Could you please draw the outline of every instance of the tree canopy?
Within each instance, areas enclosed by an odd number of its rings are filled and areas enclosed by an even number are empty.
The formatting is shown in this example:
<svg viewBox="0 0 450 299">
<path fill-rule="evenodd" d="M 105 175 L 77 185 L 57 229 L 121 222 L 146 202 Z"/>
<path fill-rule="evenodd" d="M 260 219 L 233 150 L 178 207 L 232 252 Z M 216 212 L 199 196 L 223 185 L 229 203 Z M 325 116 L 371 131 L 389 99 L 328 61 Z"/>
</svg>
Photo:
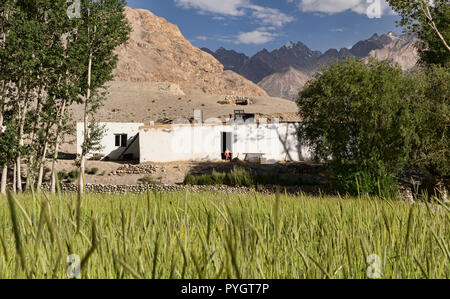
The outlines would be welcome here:
<svg viewBox="0 0 450 299">
<path fill-rule="evenodd" d="M 426 0 L 387 0 L 390 6 L 401 16 L 401 20 L 397 23 L 401 26 L 404 26 L 406 31 L 416 33 L 422 42 L 419 47 L 421 59 L 424 64 L 437 64 L 443 66 L 450 66 L 450 6 L 448 0 L 436 0 L 432 1 Z"/>
</svg>

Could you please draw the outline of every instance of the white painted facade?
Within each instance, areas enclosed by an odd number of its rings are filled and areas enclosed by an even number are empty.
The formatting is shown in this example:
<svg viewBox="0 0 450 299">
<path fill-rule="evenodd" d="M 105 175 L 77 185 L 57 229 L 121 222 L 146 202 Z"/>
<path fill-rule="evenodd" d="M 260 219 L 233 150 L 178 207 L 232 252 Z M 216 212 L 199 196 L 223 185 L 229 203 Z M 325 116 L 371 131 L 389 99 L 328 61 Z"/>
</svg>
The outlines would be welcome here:
<svg viewBox="0 0 450 299">
<path fill-rule="evenodd" d="M 298 140 L 297 132 L 300 124 L 296 123 L 275 123 L 269 124 L 259 123 L 233 124 L 229 125 L 221 124 L 183 124 L 146 126 L 142 123 L 98 123 L 105 128 L 105 133 L 101 141 L 103 147 L 101 151 L 90 154 L 88 158 L 98 156 L 112 160 L 118 160 L 130 157 L 134 160 L 138 160 L 142 163 L 151 162 L 198 161 L 218 161 L 223 159 L 222 155 L 227 148 L 234 158 L 244 159 L 246 154 L 263 154 L 268 163 L 272 163 L 280 161 L 301 161 L 310 160 L 311 154 Z M 81 156 L 81 147 L 83 140 L 84 128 L 83 123 L 77 123 L 77 154 Z M 127 142 L 118 146 L 116 137 L 126 135 Z"/>
<path fill-rule="evenodd" d="M 113 160 L 118 160 L 125 150 L 127 150 L 127 154 L 133 155 L 135 159 L 139 159 L 139 148 L 136 143 L 130 144 L 139 132 L 140 127 L 145 125 L 142 123 L 104 123 L 99 123 L 100 126 L 105 128 L 105 133 L 101 141 L 102 149 L 101 151 L 90 154 L 88 158 L 99 156 Z M 84 123 L 77 123 L 77 155 L 81 155 L 81 149 L 84 138 Z M 116 147 L 116 136 L 121 136 L 126 135 L 127 142 Z"/>
<path fill-rule="evenodd" d="M 224 125 L 188 125 L 146 126 L 141 127 L 139 131 L 139 159 L 141 163 L 150 162 L 195 161 L 217 161 L 222 159 L 223 147 L 224 140 L 223 133 L 231 133 L 231 144 L 227 146 L 232 153 L 233 158 L 237 157 L 242 160 L 247 153 L 262 153 L 268 162 L 287 161 L 300 161 L 309 160 L 311 156 L 308 150 L 299 143 L 297 134 L 299 123 L 276 123 L 274 124 L 246 124 Z"/>
</svg>

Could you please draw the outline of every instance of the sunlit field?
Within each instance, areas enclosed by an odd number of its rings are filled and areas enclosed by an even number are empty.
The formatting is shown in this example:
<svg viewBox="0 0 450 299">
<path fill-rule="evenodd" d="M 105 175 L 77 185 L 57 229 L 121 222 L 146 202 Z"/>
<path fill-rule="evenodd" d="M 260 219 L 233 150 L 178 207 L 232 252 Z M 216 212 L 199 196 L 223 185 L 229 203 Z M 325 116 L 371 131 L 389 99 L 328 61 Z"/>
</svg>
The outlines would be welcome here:
<svg viewBox="0 0 450 299">
<path fill-rule="evenodd" d="M 356 198 L 293 196 L 282 193 L 278 195 L 236 195 L 182 192 L 178 193 L 151 193 L 140 195 L 87 195 L 80 198 L 77 194 L 47 197 L 43 194 L 0 197 L 1 236 L 0 261 L 0 278 L 177 278 L 334 278 L 450 278 L 450 212 L 448 207 L 435 203 L 410 204 L 406 202 L 364 197 Z M 82 270 L 78 275 L 78 264 Z"/>
</svg>

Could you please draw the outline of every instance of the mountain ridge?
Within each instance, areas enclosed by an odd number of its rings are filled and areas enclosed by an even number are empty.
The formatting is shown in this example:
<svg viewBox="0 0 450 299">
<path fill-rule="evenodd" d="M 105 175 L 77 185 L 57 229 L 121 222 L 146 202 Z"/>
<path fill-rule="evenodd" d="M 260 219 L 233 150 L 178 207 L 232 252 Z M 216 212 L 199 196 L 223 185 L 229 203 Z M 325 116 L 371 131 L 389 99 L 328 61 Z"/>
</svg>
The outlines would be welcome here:
<svg viewBox="0 0 450 299">
<path fill-rule="evenodd" d="M 193 46 L 182 34 L 177 25 L 173 24 L 145 9 L 133 9 L 126 6 L 125 13 L 133 30 L 127 43 L 116 50 L 118 57 L 118 64 L 115 71 L 116 81 L 123 82 L 152 82 L 156 84 L 167 84 L 172 85 L 171 89 L 179 93 L 201 93 L 222 95 L 267 96 L 266 92 L 255 84 L 230 70 L 225 70 L 222 64 L 211 55 Z"/>
<path fill-rule="evenodd" d="M 289 41 L 280 48 L 270 52 L 265 48 L 250 58 L 244 54 L 220 48 L 220 55 L 206 48 L 202 48 L 218 59 L 234 60 L 236 54 L 247 57 L 240 61 L 247 61 L 240 66 L 234 65 L 234 70 L 251 81 L 256 83 L 272 96 L 280 97 L 292 100 L 304 86 L 309 79 L 324 65 L 329 65 L 336 60 L 342 60 L 352 57 L 367 60 L 369 56 L 379 60 L 389 60 L 401 66 L 405 71 L 414 67 L 418 59 L 418 54 L 413 45 L 417 42 L 417 37 L 405 35 L 398 36 L 392 32 L 384 34 L 373 34 L 369 39 L 360 41 L 350 48 L 343 48 L 339 50 L 333 48 L 324 52 L 314 51 L 301 42 L 296 43 Z"/>
</svg>

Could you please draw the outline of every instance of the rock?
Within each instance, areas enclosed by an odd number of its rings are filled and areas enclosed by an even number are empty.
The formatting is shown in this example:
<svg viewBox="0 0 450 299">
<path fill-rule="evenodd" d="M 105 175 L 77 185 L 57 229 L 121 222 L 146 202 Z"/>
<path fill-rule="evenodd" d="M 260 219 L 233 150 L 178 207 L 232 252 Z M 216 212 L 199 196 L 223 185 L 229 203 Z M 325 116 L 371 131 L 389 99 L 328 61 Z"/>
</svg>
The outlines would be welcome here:
<svg viewBox="0 0 450 299">
<path fill-rule="evenodd" d="M 132 9 L 127 7 L 125 11 L 127 18 L 133 29 L 127 44 L 120 47 L 116 50 L 119 58 L 115 73 L 117 81 L 128 82 L 152 82 L 161 87 L 161 91 L 177 94 L 204 92 L 210 94 L 227 94 L 231 92 L 236 95 L 259 96 L 267 96 L 266 92 L 256 85 L 243 77 L 231 71 L 225 71 L 222 64 L 209 54 L 193 46 L 185 39 L 176 25 L 170 23 L 166 20 L 155 15 L 148 10 L 138 9 Z"/>
</svg>

